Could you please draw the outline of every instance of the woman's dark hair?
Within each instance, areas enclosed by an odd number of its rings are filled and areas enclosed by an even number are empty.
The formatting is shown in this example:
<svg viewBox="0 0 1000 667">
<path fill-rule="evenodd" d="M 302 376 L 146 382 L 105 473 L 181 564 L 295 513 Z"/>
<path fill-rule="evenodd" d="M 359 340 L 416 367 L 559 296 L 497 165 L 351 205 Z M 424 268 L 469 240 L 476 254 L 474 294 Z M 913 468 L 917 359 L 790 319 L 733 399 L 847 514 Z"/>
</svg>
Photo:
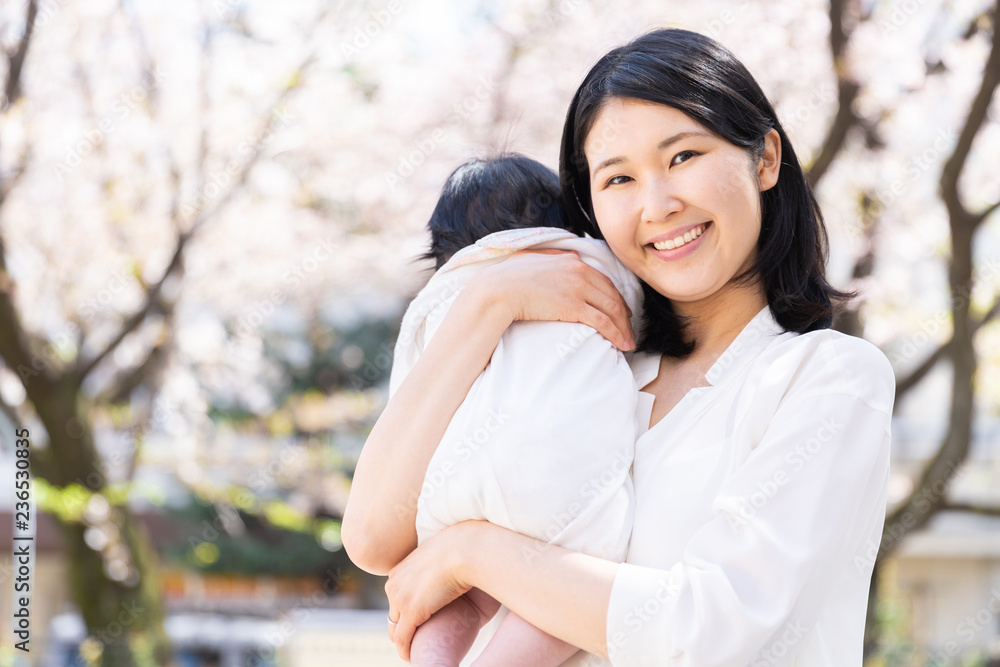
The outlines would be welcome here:
<svg viewBox="0 0 1000 667">
<path fill-rule="evenodd" d="M 750 73 L 730 52 L 709 37 L 681 29 L 663 29 L 647 33 L 628 44 L 610 51 L 590 70 L 571 102 L 562 136 L 560 160 L 563 193 L 571 225 L 578 231 L 603 239 L 595 220 L 591 196 L 589 167 L 582 147 L 597 117 L 611 99 L 635 99 L 673 107 L 731 143 L 743 147 L 756 164 L 764 150 L 766 134 L 774 128 L 780 136 L 782 161 L 777 184 L 761 193 L 761 227 L 755 264 L 735 280 L 762 280 L 770 310 L 783 329 L 801 333 L 831 326 L 835 301 L 852 296 L 835 290 L 825 278 L 827 239 L 822 214 L 793 149 L 769 101 Z M 644 283 L 644 326 L 637 348 L 679 357 L 690 353 L 695 345 L 684 337 L 684 322 L 674 311 L 669 300 Z"/>
<path fill-rule="evenodd" d="M 448 177 L 428 224 L 431 234 L 430 248 L 420 259 L 434 259 L 439 269 L 459 250 L 494 232 L 531 227 L 552 227 L 569 229 L 562 202 L 559 178 L 555 172 L 536 161 L 516 153 L 503 153 L 492 157 L 472 159 L 459 167 Z"/>
</svg>

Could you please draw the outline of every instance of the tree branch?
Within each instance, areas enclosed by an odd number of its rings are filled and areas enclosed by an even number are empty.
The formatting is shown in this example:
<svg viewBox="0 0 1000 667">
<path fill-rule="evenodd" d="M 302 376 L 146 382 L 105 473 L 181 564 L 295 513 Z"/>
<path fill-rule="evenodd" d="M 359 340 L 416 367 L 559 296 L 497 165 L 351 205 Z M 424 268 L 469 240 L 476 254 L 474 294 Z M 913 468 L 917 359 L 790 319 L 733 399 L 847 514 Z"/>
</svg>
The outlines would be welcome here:
<svg viewBox="0 0 1000 667">
<path fill-rule="evenodd" d="M 985 221 L 988 217 L 1000 207 L 1000 201 L 998 201 L 988 206 L 980 212 L 975 215 L 975 224 L 978 225 Z"/>
<path fill-rule="evenodd" d="M 974 220 L 959 198 L 957 184 L 974 139 L 985 117 L 993 92 L 1000 81 L 1000 0 L 996 0 L 991 51 L 983 76 L 982 85 L 970 108 L 958 142 L 943 168 L 940 179 L 942 195 L 947 205 L 951 235 L 951 258 L 949 263 L 948 284 L 952 300 L 953 341 L 948 350 L 953 371 L 947 432 L 938 450 L 925 467 L 912 493 L 886 518 L 879 558 L 887 557 L 908 534 L 925 526 L 932 516 L 946 504 L 945 493 L 956 471 L 968 455 L 972 438 L 972 427 L 975 410 L 975 376 L 979 362 L 974 347 L 974 324 L 971 320 L 968 293 L 973 285 L 973 243 L 975 228 Z"/>
<path fill-rule="evenodd" d="M 993 516 L 1000 517 L 1000 506 L 983 506 L 967 503 L 946 503 L 941 506 L 941 511 L 955 511 L 968 512 L 984 516 Z"/>
<path fill-rule="evenodd" d="M 970 220 L 975 224 L 983 219 L 975 220 L 975 216 L 965 207 L 958 190 L 958 183 L 974 141 L 987 116 L 993 95 L 1000 81 L 1000 17 L 1000 0 L 998 0 L 993 10 L 993 35 L 991 51 L 985 66 L 980 88 L 975 97 L 959 137 L 953 153 L 944 166 L 940 181 L 942 195 L 952 220 Z"/>
<path fill-rule="evenodd" d="M 13 105 L 20 96 L 20 84 L 23 67 L 31 40 L 37 13 L 37 0 L 29 0 L 26 11 L 24 32 L 13 52 L 8 55 L 8 68 L 7 77 L 4 87 L 4 96 L 8 105 Z"/>
<path fill-rule="evenodd" d="M 157 74 L 139 18 L 134 11 L 130 11 L 131 3 L 120 0 L 119 9 L 126 17 L 135 40 L 137 56 L 143 72 L 144 83 L 147 87 L 151 107 L 155 107 L 157 103 L 159 90 Z"/>
<path fill-rule="evenodd" d="M 262 153 L 264 142 L 259 140 L 251 148 L 252 150 L 242 166 L 234 177 L 232 184 L 221 196 L 217 198 L 211 207 L 199 211 L 188 233 L 192 233 L 225 206 L 245 182 L 247 177 Z M 275 99 L 264 116 L 260 124 L 260 128 L 255 136 L 267 136 L 271 124 L 294 90 L 300 86 L 302 78 L 306 70 L 314 63 L 316 54 L 312 53 L 303 60 L 290 78 L 290 82 Z"/>
<path fill-rule="evenodd" d="M 901 398 L 915 387 L 945 355 L 949 353 L 952 344 L 954 339 L 950 339 L 942 344 L 916 368 L 903 378 L 897 381 L 895 393 L 895 400 L 897 404 Z"/>
<path fill-rule="evenodd" d="M 26 11 L 24 31 L 15 49 L 8 54 L 8 60 L 7 77 L 3 87 L 3 96 L 0 100 L 0 113 L 14 104 L 20 96 L 20 84 L 23 65 L 26 58 L 32 35 L 37 14 L 37 0 L 29 0 Z M 0 206 L 20 178 L 29 160 L 25 154 L 10 174 L 5 178 L 0 180 Z"/>
<path fill-rule="evenodd" d="M 831 25 L 830 34 L 830 46 L 835 65 L 842 57 L 845 49 L 848 43 L 849 36 L 845 28 L 843 19 L 845 14 L 847 4 L 847 0 L 831 0 L 829 8 L 829 16 Z"/>
<path fill-rule="evenodd" d="M 10 423 L 15 430 L 20 426 L 21 422 L 16 409 L 10 405 L 0 396 L 0 412 Z"/>
<path fill-rule="evenodd" d="M 166 321 L 164 325 L 164 333 L 147 353 L 145 359 L 136 366 L 117 379 L 94 400 L 98 403 L 121 403 L 127 401 L 130 394 L 141 385 L 145 383 L 153 386 L 154 393 L 159 373 L 164 367 L 167 356 L 168 349 L 172 341 L 170 331 L 173 325 L 173 303 L 164 307 Z"/>
<path fill-rule="evenodd" d="M 936 349 L 916 368 L 903 378 L 897 381 L 896 386 L 895 398 L 898 405 L 900 398 L 913 389 L 942 358 L 948 354 L 954 338 L 951 338 Z M 974 335 L 980 328 L 1000 315 L 1000 295 L 998 295 L 991 307 L 980 320 L 972 324 L 971 330 Z"/>
<path fill-rule="evenodd" d="M 148 288 L 143 305 L 124 322 L 117 335 L 99 352 L 89 359 L 81 358 L 74 370 L 76 381 L 80 383 L 106 358 L 116 349 L 127 336 L 138 328 L 158 303 L 164 283 L 182 268 L 185 248 L 203 224 L 220 211 L 240 189 L 262 153 L 263 141 L 258 141 L 251 147 L 251 151 L 234 177 L 231 186 L 206 209 L 199 210 L 187 230 L 178 235 L 170 262 L 159 280 Z M 277 96 L 262 119 L 257 136 L 265 136 L 274 117 L 294 90 L 301 84 L 303 73 L 315 62 L 316 52 L 312 50 L 301 62 L 286 86 Z M 179 216 L 183 216 L 183 210 L 175 210 L 175 224 L 180 225 Z"/>
<path fill-rule="evenodd" d="M 865 191 L 860 198 L 860 218 L 864 249 L 855 259 L 851 280 L 852 286 L 862 284 L 871 276 L 874 270 L 876 261 L 875 240 L 875 233 L 878 223 L 881 209 L 877 204 L 877 200 L 872 193 Z M 852 336 L 861 337 L 863 333 L 863 327 L 860 317 L 861 298 L 850 301 L 836 314 L 833 325 L 833 329 Z"/>
<path fill-rule="evenodd" d="M 860 121 L 853 111 L 853 104 L 860 91 L 860 87 L 848 73 L 843 59 L 850 35 L 845 26 L 844 21 L 848 0 L 831 0 L 829 12 L 831 25 L 830 36 L 830 48 L 838 83 L 838 107 L 833 120 L 821 145 L 820 153 L 807 170 L 806 179 L 814 189 L 832 164 L 836 156 L 843 147 L 850 129 Z"/>
<path fill-rule="evenodd" d="M 28 334 L 23 327 L 14 304 L 14 294 L 16 286 L 8 271 L 6 263 L 6 249 L 2 234 L 0 234 L 0 353 L 9 368 L 18 373 L 24 368 L 32 368 L 31 359 L 31 346 Z M 29 0 L 26 11 L 24 32 L 13 51 L 8 54 L 8 70 L 3 89 L 4 98 L 8 106 L 14 104 L 20 95 L 20 87 L 21 75 L 33 32 L 37 11 L 37 0 Z M 23 172 L 27 162 L 25 157 L 8 178 L 0 184 L 0 206 Z M 40 372 L 47 374 L 47 369 L 43 368 Z"/>
<path fill-rule="evenodd" d="M 30 159 L 30 151 L 27 151 L 21 155 L 13 169 L 0 179 L 0 208 L 6 198 L 20 180 L 26 170 L 28 164 Z"/>
<path fill-rule="evenodd" d="M 0 235 L 0 355 L 8 367 L 17 373 L 23 368 L 32 368 L 31 357 L 31 347 L 28 336 L 22 325 L 14 304 L 14 293 L 16 286 L 7 269 L 5 257 L 5 247 L 2 235 Z"/>
<path fill-rule="evenodd" d="M 92 370 L 117 348 L 125 338 L 137 328 L 154 309 L 159 301 L 163 286 L 166 282 L 182 265 L 184 249 L 193 236 L 194 228 L 178 236 L 170 262 L 159 280 L 147 288 L 144 304 L 131 316 L 124 322 L 118 333 L 100 352 L 88 359 L 81 358 L 73 370 L 78 383 L 82 382 Z"/>
</svg>

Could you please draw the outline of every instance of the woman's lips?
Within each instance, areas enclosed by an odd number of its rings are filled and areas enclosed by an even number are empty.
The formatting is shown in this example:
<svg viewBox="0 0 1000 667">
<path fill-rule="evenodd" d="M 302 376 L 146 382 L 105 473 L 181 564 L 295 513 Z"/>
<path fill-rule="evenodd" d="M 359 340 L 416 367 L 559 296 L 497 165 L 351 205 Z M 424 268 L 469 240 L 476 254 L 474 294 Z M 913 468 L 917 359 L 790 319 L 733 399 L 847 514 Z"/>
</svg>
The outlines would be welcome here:
<svg viewBox="0 0 1000 667">
<path fill-rule="evenodd" d="M 681 247 L 685 244 L 691 242 L 702 234 L 708 226 L 709 222 L 705 222 L 695 226 L 681 234 L 675 237 L 655 242 L 652 244 L 656 250 L 669 250 Z"/>
<path fill-rule="evenodd" d="M 696 226 L 679 236 L 647 244 L 648 248 L 661 259 L 668 260 L 678 259 L 686 256 L 700 246 L 702 237 L 711 228 L 711 220 Z"/>
</svg>

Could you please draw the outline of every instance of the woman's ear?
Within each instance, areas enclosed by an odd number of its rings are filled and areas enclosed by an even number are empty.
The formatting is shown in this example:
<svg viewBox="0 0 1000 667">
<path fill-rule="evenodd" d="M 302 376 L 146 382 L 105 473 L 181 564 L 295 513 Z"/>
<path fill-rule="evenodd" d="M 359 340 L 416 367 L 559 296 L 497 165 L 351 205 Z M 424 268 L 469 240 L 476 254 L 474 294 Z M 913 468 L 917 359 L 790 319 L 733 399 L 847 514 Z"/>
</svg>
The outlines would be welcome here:
<svg viewBox="0 0 1000 667">
<path fill-rule="evenodd" d="M 757 167 L 757 173 L 760 186 L 762 191 L 768 190 L 776 184 L 778 179 L 781 161 L 781 145 L 779 133 L 772 128 L 764 138 L 765 144 L 762 155 Z"/>
</svg>

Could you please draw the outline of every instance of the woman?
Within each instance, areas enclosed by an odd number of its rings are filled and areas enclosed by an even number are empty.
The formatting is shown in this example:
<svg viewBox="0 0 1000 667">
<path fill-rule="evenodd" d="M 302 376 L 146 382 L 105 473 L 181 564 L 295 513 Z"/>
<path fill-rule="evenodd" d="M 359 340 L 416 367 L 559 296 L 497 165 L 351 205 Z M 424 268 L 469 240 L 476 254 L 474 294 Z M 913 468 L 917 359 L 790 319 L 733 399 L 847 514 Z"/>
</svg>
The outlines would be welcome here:
<svg viewBox="0 0 1000 667">
<path fill-rule="evenodd" d="M 825 236 L 822 216 L 772 107 L 751 75 L 730 53 L 708 38 L 683 30 L 659 30 L 605 55 L 586 76 L 569 109 L 561 150 L 564 195 L 581 229 L 606 240 L 618 258 L 645 283 L 645 326 L 632 362 L 650 427 L 637 441 L 634 468 L 636 513 L 627 563 L 619 564 L 562 550 L 480 521 L 454 525 L 417 549 L 412 519 L 425 468 L 450 418 L 511 321 L 527 319 L 578 321 L 593 326 L 623 350 L 636 348 L 622 300 L 606 279 L 568 253 L 519 253 L 484 272 L 460 294 L 433 342 L 375 425 L 358 465 L 344 527 L 344 543 L 357 564 L 388 575 L 390 635 L 405 658 L 413 630 L 434 612 L 472 587 L 481 588 L 538 628 L 617 665 L 735 666 L 739 665 L 860 666 L 868 586 L 884 519 L 894 378 L 885 356 L 867 342 L 828 330 L 838 294 L 824 277 Z"/>
</svg>

